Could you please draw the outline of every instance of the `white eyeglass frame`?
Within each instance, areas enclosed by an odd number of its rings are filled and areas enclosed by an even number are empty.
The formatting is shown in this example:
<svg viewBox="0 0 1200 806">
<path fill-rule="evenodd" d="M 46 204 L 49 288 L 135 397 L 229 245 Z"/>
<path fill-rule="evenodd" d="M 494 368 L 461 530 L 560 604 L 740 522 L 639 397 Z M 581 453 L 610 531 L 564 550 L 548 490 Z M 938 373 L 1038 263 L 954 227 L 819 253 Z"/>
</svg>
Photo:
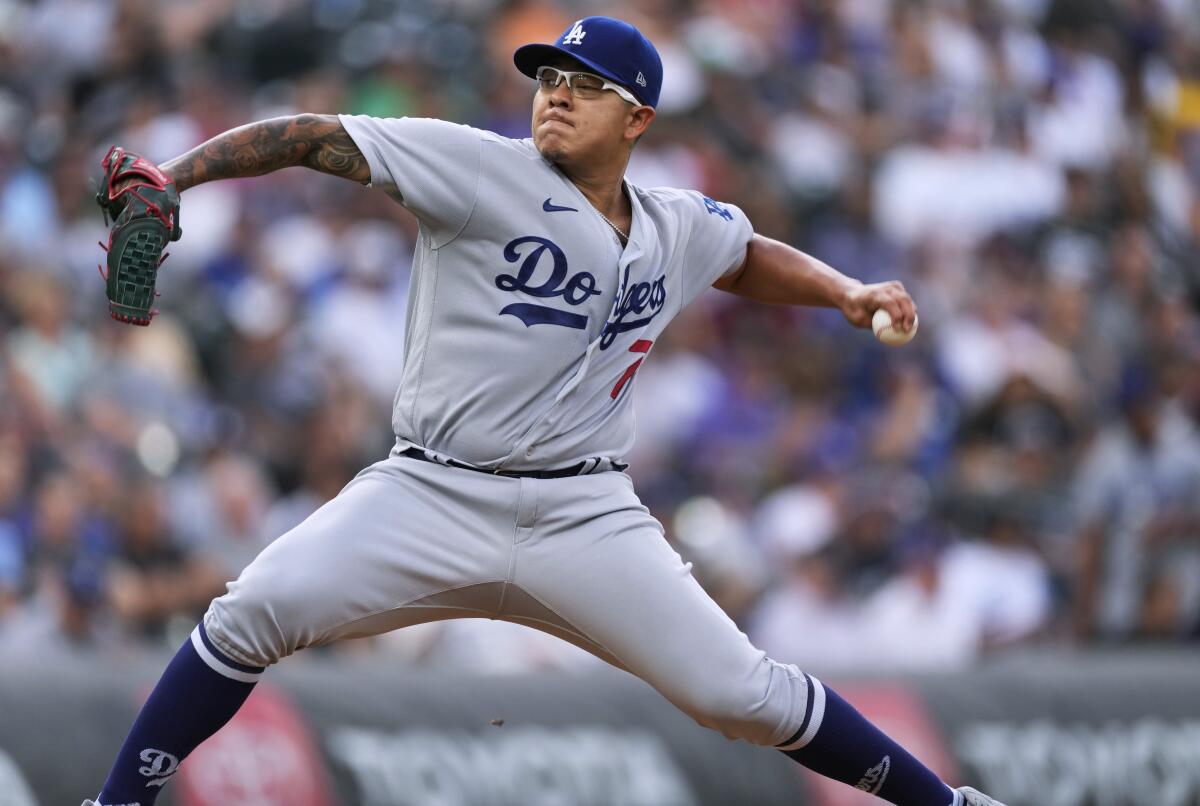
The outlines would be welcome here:
<svg viewBox="0 0 1200 806">
<path fill-rule="evenodd" d="M 545 71 L 553 71 L 556 78 L 552 88 L 556 88 L 565 81 L 569 90 L 574 96 L 574 89 L 572 84 L 573 76 L 584 75 L 602 80 L 601 90 L 610 90 L 614 92 L 621 98 L 635 107 L 645 106 L 627 89 L 609 80 L 603 76 L 585 71 L 574 70 L 566 71 L 547 65 L 541 65 L 535 72 L 535 78 L 540 90 L 542 81 L 541 74 Z"/>
</svg>

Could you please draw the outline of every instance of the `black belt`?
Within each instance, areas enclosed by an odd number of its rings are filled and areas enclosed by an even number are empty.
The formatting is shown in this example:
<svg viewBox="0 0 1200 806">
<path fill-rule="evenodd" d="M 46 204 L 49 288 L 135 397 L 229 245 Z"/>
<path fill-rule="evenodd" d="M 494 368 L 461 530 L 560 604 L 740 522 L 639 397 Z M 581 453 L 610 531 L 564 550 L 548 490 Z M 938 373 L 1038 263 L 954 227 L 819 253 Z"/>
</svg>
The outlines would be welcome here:
<svg viewBox="0 0 1200 806">
<path fill-rule="evenodd" d="M 411 447 L 399 453 L 400 455 L 431 463 L 469 470 L 485 474 L 513 478 L 525 478 L 548 479 L 578 476 L 585 468 L 588 462 L 582 462 L 569 467 L 552 470 L 527 471 L 489 470 L 449 459 L 445 463 L 429 458 L 421 448 Z"/>
</svg>

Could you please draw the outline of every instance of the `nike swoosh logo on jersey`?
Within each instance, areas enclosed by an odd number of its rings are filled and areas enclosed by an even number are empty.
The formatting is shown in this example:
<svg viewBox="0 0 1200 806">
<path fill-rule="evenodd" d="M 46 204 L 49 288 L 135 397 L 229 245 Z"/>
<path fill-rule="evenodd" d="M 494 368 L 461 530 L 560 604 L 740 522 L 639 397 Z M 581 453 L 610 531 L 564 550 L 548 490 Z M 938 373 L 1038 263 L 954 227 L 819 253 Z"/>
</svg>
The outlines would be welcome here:
<svg viewBox="0 0 1200 806">
<path fill-rule="evenodd" d="M 543 204 L 543 210 L 547 212 L 568 211 L 578 212 L 578 209 L 565 206 L 559 206 L 551 203 L 551 198 L 547 197 Z"/>
</svg>

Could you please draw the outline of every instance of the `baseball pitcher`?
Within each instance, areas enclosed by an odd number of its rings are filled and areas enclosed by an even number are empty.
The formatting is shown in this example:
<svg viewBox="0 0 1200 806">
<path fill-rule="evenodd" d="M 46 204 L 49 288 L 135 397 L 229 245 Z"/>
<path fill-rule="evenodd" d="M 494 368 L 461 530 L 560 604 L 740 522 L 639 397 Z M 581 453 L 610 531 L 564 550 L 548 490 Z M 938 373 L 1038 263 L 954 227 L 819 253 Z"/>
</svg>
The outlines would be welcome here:
<svg viewBox="0 0 1200 806">
<path fill-rule="evenodd" d="M 257 122 L 226 132 L 160 167 L 115 147 L 106 158 L 99 202 L 115 222 L 108 250 L 107 290 L 114 318 L 148 325 L 161 250 L 180 235 L 179 194 L 200 183 L 302 166 L 376 187 L 413 212 L 420 221 L 404 340 L 405 366 L 391 416 L 397 441 L 387 457 L 360 472 L 335 498 L 263 551 L 212 605 L 166 670 L 137 718 L 93 806 L 150 806 L 186 756 L 234 715 L 266 668 L 300 649 L 439 619 L 480 616 L 528 625 L 569 641 L 646 681 L 703 726 L 779 751 L 820 773 L 902 806 L 989 806 L 996 802 L 969 788 L 954 790 L 814 677 L 759 652 L 700 587 L 635 493 L 623 462 L 633 440 L 632 384 L 667 323 L 708 286 L 766 303 L 837 307 L 855 327 L 866 327 L 880 308 L 904 331 L 914 326 L 916 306 L 899 282 L 865 285 L 782 243 L 757 235 L 741 210 L 690 190 L 638 187 L 623 179 L 631 151 L 654 120 L 663 74 L 658 53 L 636 28 L 612 17 L 589 17 L 573 23 L 554 44 L 528 44 L 514 53 L 516 68 L 536 81 L 530 139 L 516 140 L 441 120 L 305 114 Z"/>
</svg>

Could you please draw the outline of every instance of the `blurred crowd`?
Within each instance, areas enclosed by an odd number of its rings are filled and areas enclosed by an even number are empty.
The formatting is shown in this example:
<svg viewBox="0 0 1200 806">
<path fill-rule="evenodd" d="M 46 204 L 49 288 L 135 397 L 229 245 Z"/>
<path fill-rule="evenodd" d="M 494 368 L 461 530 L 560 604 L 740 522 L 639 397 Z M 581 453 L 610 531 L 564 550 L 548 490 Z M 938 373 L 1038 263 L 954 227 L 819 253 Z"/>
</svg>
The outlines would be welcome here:
<svg viewBox="0 0 1200 806">
<path fill-rule="evenodd" d="M 160 276 L 162 314 L 146 329 L 110 321 L 97 271 L 105 230 L 92 197 L 100 156 L 114 142 L 162 162 L 241 122 L 303 111 L 439 117 L 525 138 L 533 87 L 510 63 L 516 45 L 550 39 L 582 15 L 607 12 L 636 22 L 660 49 L 667 74 L 657 121 L 633 154 L 631 182 L 692 187 L 744 209 L 760 233 L 790 242 L 862 281 L 902 280 L 920 305 L 920 335 L 905 349 L 886 348 L 829 310 L 769 308 L 710 291 L 674 322 L 636 382 L 639 441 L 628 472 L 703 585 L 765 651 L 814 671 L 960 669 L 1007 647 L 1200 639 L 1200 5 L 1194 0 L 666 0 L 602 4 L 569 0 L 0 0 L 0 654 L 45 651 L 118 653 L 176 644 L 240 568 L 391 448 L 389 408 L 400 369 L 414 219 L 380 193 L 302 169 L 190 189 L 183 198 L 183 232 Z M 412 663 L 464 662 L 495 671 L 588 664 L 578 650 L 517 626 L 455 621 L 341 645 L 332 652 Z"/>
</svg>

